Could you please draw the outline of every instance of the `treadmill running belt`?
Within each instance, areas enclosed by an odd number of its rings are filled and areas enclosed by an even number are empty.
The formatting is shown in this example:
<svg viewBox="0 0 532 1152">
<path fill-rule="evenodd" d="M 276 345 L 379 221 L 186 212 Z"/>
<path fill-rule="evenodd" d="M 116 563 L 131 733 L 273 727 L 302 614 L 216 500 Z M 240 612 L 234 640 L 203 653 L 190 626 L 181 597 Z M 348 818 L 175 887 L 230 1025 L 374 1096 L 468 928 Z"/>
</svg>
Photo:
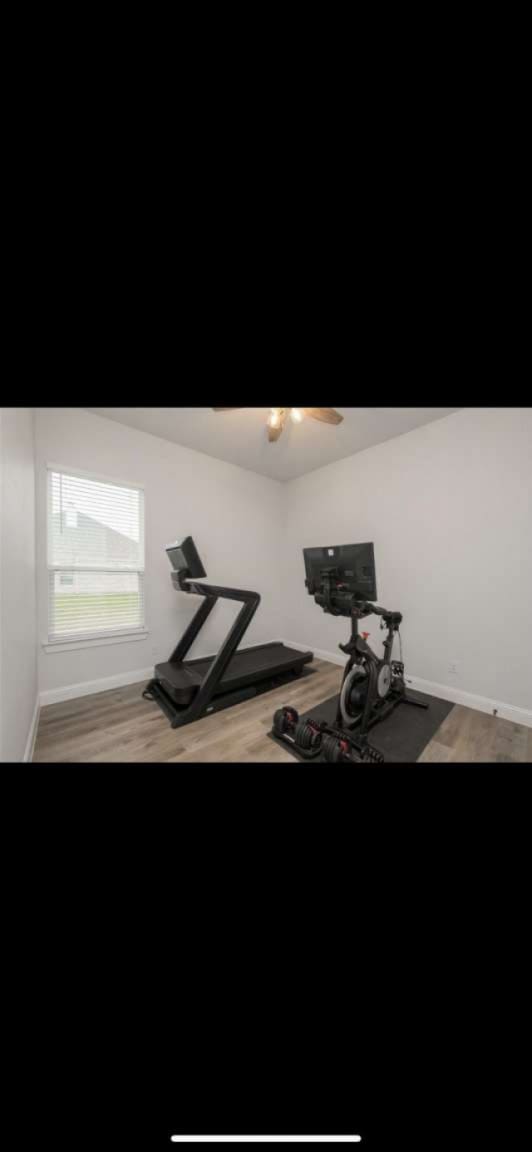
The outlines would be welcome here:
<svg viewBox="0 0 532 1152">
<path fill-rule="evenodd" d="M 232 657 L 215 691 L 215 695 L 228 691 L 233 691 L 274 676 L 301 669 L 302 664 L 309 662 L 312 658 L 312 653 L 303 653 L 277 642 L 237 651 Z M 167 662 L 156 665 L 155 674 L 165 690 L 178 705 L 186 707 L 190 703 L 212 664 L 214 657 L 204 657 L 195 660 L 178 663 Z"/>
</svg>

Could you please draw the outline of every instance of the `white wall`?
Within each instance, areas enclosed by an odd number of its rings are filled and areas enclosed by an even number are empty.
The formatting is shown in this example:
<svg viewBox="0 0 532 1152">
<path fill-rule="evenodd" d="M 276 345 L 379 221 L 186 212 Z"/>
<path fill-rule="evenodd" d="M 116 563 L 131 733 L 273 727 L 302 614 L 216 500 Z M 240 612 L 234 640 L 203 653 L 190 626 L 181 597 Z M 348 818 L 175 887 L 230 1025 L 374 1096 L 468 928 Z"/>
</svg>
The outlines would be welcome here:
<svg viewBox="0 0 532 1152">
<path fill-rule="evenodd" d="M 51 701 L 55 690 L 110 678 L 134 676 L 167 658 L 198 602 L 173 592 L 164 546 L 187 533 L 194 535 L 211 581 L 257 589 L 264 598 L 244 643 L 253 644 L 276 638 L 340 656 L 336 645 L 347 636 L 349 621 L 326 616 L 305 592 L 302 547 L 372 539 L 375 543 L 379 603 L 404 612 L 402 632 L 407 673 L 416 678 L 523 709 L 532 709 L 532 409 L 467 409 L 293 481 L 283 484 L 79 409 L 38 409 L 36 415 L 37 536 L 40 692 Z M 46 462 L 144 484 L 146 502 L 146 607 L 149 637 L 139 641 L 47 653 L 46 524 Z M 218 604 L 191 656 L 215 651 L 238 607 Z M 377 620 L 371 618 L 364 625 L 381 647 Z M 23 552 L 31 557 L 31 542 L 26 539 Z M 10 562 L 11 584 L 19 566 Z M 457 675 L 449 673 L 450 662 L 457 662 Z"/>
<path fill-rule="evenodd" d="M 0 423 L 0 639 L 1 645 L 0 678 L 0 749 L 2 761 L 20 761 L 29 750 L 37 696 L 37 631 L 36 608 L 34 432 L 33 409 L 15 408 L 2 408 Z"/>
<path fill-rule="evenodd" d="M 532 709 L 532 408 L 466 409 L 293 481 L 283 487 L 283 499 L 286 601 L 284 639 L 333 653 L 349 633 L 349 621 L 325 615 L 306 592 L 302 547 L 368 541 L 375 543 L 378 603 L 404 613 L 402 631 L 406 669 L 411 675 L 525 709 Z M 382 640 L 376 617 L 370 617 L 361 625 L 371 633 L 370 643 Z M 456 661 L 458 675 L 450 675 L 449 664 Z"/>
<path fill-rule="evenodd" d="M 82 410 L 83 409 L 37 409 L 36 417 L 37 485 L 37 529 L 40 690 L 46 703 L 46 693 L 59 688 L 150 669 L 156 661 L 167 659 L 200 600 L 174 592 L 164 546 L 178 538 L 192 534 L 211 582 L 260 591 L 263 600 L 244 640 L 244 647 L 281 637 L 279 562 L 282 487 L 280 483 Z M 126 643 L 84 647 L 77 650 L 46 652 L 42 646 L 47 640 L 46 519 L 46 463 L 90 471 L 109 477 L 144 485 L 146 534 L 146 619 L 149 632 L 148 638 Z M 191 652 L 191 657 L 215 652 L 238 610 L 236 603 L 218 603 Z"/>
</svg>

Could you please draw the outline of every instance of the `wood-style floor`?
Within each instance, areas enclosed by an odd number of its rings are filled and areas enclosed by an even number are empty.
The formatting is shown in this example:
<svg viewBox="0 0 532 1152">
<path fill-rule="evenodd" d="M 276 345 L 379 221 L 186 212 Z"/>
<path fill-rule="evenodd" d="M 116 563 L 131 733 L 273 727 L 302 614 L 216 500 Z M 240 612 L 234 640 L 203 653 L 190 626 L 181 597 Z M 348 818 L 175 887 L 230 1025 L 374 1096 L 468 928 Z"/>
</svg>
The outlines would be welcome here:
<svg viewBox="0 0 532 1152">
<path fill-rule="evenodd" d="M 289 702 L 303 713 L 339 691 L 342 669 L 336 665 L 316 659 L 314 663 L 315 674 L 175 730 L 154 702 L 143 700 L 141 693 L 144 685 L 137 684 L 44 707 L 41 711 L 34 755 L 34 762 L 185 762 L 262 761 L 295 763 L 289 752 L 268 739 L 273 713 L 277 707 Z M 461 706 L 455 705 L 421 755 L 420 762 L 532 762 L 532 729 Z"/>
</svg>

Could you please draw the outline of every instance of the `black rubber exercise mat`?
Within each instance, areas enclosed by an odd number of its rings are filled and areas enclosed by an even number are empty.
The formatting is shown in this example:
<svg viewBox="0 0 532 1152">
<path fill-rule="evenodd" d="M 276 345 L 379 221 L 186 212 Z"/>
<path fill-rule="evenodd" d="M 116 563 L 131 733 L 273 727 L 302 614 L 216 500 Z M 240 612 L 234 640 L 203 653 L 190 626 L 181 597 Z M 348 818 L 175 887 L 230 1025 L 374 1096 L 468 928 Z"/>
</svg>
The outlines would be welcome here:
<svg viewBox="0 0 532 1152">
<path fill-rule="evenodd" d="M 386 763 L 415 762 L 418 758 L 454 705 L 448 701 L 409 689 L 408 695 L 430 705 L 426 710 L 402 704 L 398 705 L 385 719 L 370 729 L 369 740 L 382 754 Z M 316 720 L 334 724 L 338 700 L 337 695 L 330 698 L 301 715 L 300 719 L 304 721 L 311 718 Z M 288 750 L 297 759 L 306 763 L 324 762 L 324 758 L 320 756 L 310 762 L 297 753 L 293 747 L 278 738 L 270 731 L 270 738 Z"/>
</svg>

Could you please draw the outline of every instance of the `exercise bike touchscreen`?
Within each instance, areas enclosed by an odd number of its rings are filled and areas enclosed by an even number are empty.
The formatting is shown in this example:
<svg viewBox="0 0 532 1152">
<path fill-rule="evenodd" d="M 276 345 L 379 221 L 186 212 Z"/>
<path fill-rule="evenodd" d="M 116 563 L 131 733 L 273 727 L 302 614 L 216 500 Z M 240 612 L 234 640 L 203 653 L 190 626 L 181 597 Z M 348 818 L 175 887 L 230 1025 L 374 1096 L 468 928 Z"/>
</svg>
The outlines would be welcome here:
<svg viewBox="0 0 532 1152">
<path fill-rule="evenodd" d="M 377 601 L 376 576 L 373 542 L 329 547 L 304 549 L 304 555 L 307 587 L 310 594 L 314 595 L 322 586 L 324 575 L 333 577 L 337 585 L 341 585 L 353 595 L 368 601 Z"/>
</svg>

